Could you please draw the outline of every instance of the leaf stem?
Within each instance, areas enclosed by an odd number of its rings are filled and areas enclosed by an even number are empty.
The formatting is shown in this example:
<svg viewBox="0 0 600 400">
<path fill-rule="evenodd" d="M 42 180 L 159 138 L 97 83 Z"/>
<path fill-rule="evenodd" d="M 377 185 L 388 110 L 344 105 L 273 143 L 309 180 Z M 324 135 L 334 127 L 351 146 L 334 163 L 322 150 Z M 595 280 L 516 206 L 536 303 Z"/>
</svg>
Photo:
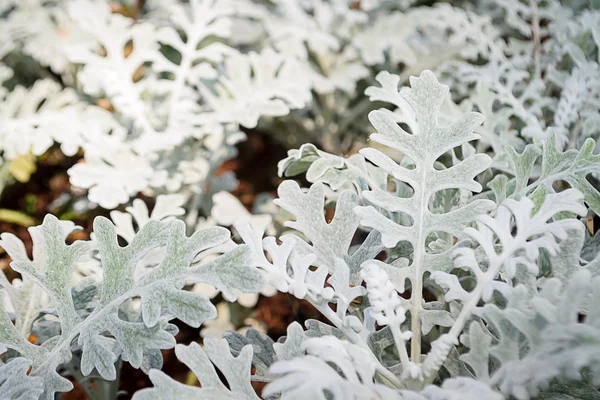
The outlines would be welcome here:
<svg viewBox="0 0 600 400">
<path fill-rule="evenodd" d="M 403 337 L 398 324 L 393 323 L 388 325 L 392 333 L 399 355 L 401 363 L 404 368 L 407 368 L 410 363 L 410 361 L 406 347 L 406 343 Z"/>
<path fill-rule="evenodd" d="M 420 312 L 422 300 L 423 284 L 423 278 L 422 265 L 424 261 L 425 243 L 424 221 L 429 200 L 425 188 L 427 181 L 427 169 L 423 168 L 420 181 L 421 185 L 420 201 L 421 207 L 420 207 L 418 219 L 415 219 L 415 224 L 419 224 L 419 228 L 415 243 L 413 264 L 414 270 L 413 278 L 411 281 L 412 285 L 411 296 L 411 329 L 412 333 L 411 344 L 411 360 L 418 365 L 421 361 L 421 319 Z M 429 149 L 425 149 L 425 154 L 429 154 Z M 430 164 L 427 160 L 425 165 Z"/>
<path fill-rule="evenodd" d="M 541 43 L 539 35 L 539 20 L 538 15 L 537 0 L 529 0 L 530 5 L 532 14 L 531 27 L 533 46 L 534 72 L 535 79 L 540 79 L 541 77 L 540 57 L 541 49 Z"/>
</svg>

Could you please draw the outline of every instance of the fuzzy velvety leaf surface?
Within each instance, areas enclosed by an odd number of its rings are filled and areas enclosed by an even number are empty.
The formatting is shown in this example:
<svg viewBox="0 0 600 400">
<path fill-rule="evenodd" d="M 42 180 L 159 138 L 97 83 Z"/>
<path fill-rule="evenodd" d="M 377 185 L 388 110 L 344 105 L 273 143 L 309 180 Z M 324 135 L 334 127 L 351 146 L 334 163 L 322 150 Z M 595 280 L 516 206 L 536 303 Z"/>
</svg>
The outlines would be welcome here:
<svg viewBox="0 0 600 400">
<path fill-rule="evenodd" d="M 521 399 L 528 399 L 539 394 L 539 388 L 546 387 L 553 379 L 558 378 L 577 381 L 582 379 L 582 374 L 587 368 L 594 385 L 598 382 L 600 359 L 600 320 L 597 309 L 594 305 L 598 304 L 600 292 L 600 278 L 592 278 L 589 271 L 581 270 L 574 274 L 564 287 L 558 278 L 551 278 L 544 281 L 540 292 L 532 296 L 525 286 L 517 286 L 506 309 L 500 309 L 492 304 L 486 305 L 480 314 L 491 327 L 494 343 L 490 350 L 490 354 L 501 363 L 500 367 L 491 373 L 491 382 L 497 385 L 505 394 Z M 471 335 L 471 340 L 477 340 Z"/>
<path fill-rule="evenodd" d="M 202 387 L 201 388 L 183 385 L 160 371 L 154 369 L 150 373 L 150 377 L 155 388 L 139 390 L 134 396 L 134 400 L 147 400 L 171 398 L 188 399 L 208 398 L 218 400 L 238 399 L 249 400 L 259 400 L 250 384 L 250 371 L 252 359 L 252 346 L 245 346 L 235 357 L 231 354 L 226 340 L 219 340 L 207 337 L 204 342 L 204 348 L 200 347 L 197 343 L 193 343 L 188 346 L 177 345 L 175 351 L 178 358 L 187 365 L 197 377 Z M 228 387 L 224 385 L 217 373 L 217 367 L 227 381 Z"/>
<path fill-rule="evenodd" d="M 596 214 L 600 214 L 600 192 L 587 179 L 589 174 L 598 174 L 600 170 L 600 154 L 593 154 L 597 143 L 592 139 L 587 139 L 580 149 L 573 149 L 562 151 L 558 148 L 556 132 L 551 131 L 543 144 L 543 151 L 534 145 L 529 145 L 519 154 L 511 146 L 506 149 L 515 177 L 516 187 L 513 196 L 529 195 L 538 205 L 542 203 L 547 194 L 556 192 L 552 185 L 559 181 L 565 181 L 572 187 L 583 193 L 585 201 Z M 528 185 L 532 177 L 532 172 L 536 161 L 541 154 L 541 175 L 534 181 Z"/>
<path fill-rule="evenodd" d="M 14 358 L 6 364 L 0 366 L 0 398 L 5 399 L 14 399 L 37 400 L 44 390 L 44 384 L 42 379 L 38 377 L 29 377 L 27 374 L 31 365 L 30 361 L 24 358 Z"/>
<path fill-rule="evenodd" d="M 232 354 L 237 357 L 246 345 L 251 345 L 253 350 L 252 364 L 256 369 L 255 374 L 259 376 L 266 376 L 269 368 L 273 362 L 278 358 L 273 348 L 274 341 L 266 335 L 254 329 L 249 329 L 245 335 L 234 331 L 226 331 L 223 336 L 227 341 L 230 347 Z"/>
<path fill-rule="evenodd" d="M 405 163 L 399 164 L 381 151 L 370 148 L 361 150 L 361 154 L 373 163 L 389 173 L 393 178 L 413 188 L 410 195 L 401 197 L 394 193 L 376 188 L 362 193 L 365 199 L 373 205 L 356 207 L 355 211 L 360 217 L 360 223 L 380 232 L 383 244 L 392 249 L 402 241 L 411 243 L 413 251 L 411 264 L 398 262 L 399 269 L 383 263 L 379 263 L 386 271 L 399 292 L 405 291 L 405 281 L 409 279 L 413 288 L 410 303 L 405 307 L 410 310 L 414 334 L 427 333 L 435 324 L 447 326 L 451 323 L 451 318 L 443 316 L 448 313 L 440 309 L 437 316 L 423 308 L 422 293 L 424 274 L 438 269 L 445 270 L 451 267 L 448 257 L 442 254 L 431 254 L 426 251 L 426 241 L 429 235 L 439 231 L 460 239 L 465 237 L 463 230 L 476 216 L 492 209 L 495 204 L 488 200 L 473 200 L 447 210 L 443 213 L 433 213 L 430 209 L 430 201 L 437 192 L 449 189 L 476 192 L 482 190 L 481 185 L 473 179 L 492 164 L 490 157 L 484 154 L 473 154 L 445 169 L 439 169 L 438 158 L 459 146 L 480 137 L 473 131 L 482 123 L 482 116 L 476 113 L 467 113 L 449 125 L 441 125 L 440 120 L 440 109 L 448 93 L 448 87 L 439 83 L 431 71 L 424 71 L 420 77 L 411 77 L 411 88 L 400 92 L 400 96 L 412 109 L 415 117 L 408 131 L 402 128 L 388 112 L 372 111 L 368 117 L 378 133 L 371 135 L 371 139 L 401 152 L 414 168 L 408 168 Z M 420 337 L 414 337 L 412 341 L 412 357 L 420 357 Z M 394 215 L 408 216 L 408 223 L 399 223 L 400 219 Z"/>
<path fill-rule="evenodd" d="M 84 320 L 76 313 L 70 284 L 75 263 L 84 253 L 87 243 L 79 242 L 66 246 L 60 222 L 54 216 L 47 216 L 39 230 L 44 258 L 36 264 L 27 260 L 16 260 L 12 266 L 35 282 L 52 300 L 62 328 L 59 335 L 51 339 L 52 344 L 42 347 L 31 344 L 23 338 L 4 312 L 0 321 L 1 343 L 17 351 L 32 361 L 31 377 L 38 377 L 43 384 L 45 399 L 53 398 L 55 392 L 71 390 L 71 383 L 57 374 L 55 369 L 71 357 L 71 345 L 75 340 L 82 350 L 81 369 L 86 376 L 96 369 L 104 379 L 116 379 L 114 363 L 119 356 L 136 368 L 144 367 L 149 359 L 158 355 L 159 359 L 151 365 L 162 364 L 159 350 L 175 347 L 174 329 L 167 321 L 176 317 L 193 326 L 198 326 L 203 322 L 216 316 L 216 309 L 205 296 L 181 290 L 187 282 L 207 282 L 222 290 L 227 297 L 235 299 L 239 290 L 246 292 L 260 291 L 265 283 L 262 274 L 252 267 L 248 246 L 240 246 L 209 262 L 201 260 L 211 250 L 221 251 L 219 246 L 229 241 L 229 232 L 222 228 L 210 228 L 197 231 L 190 237 L 186 236 L 183 221 L 162 222 L 150 221 L 144 225 L 127 246 L 122 247 L 118 244 L 116 227 L 108 220 L 100 217 L 95 220 L 94 229 L 104 276 L 99 303 Z M 135 267 L 146 253 L 157 248 L 164 248 L 163 257 L 153 269 L 137 281 L 134 277 Z M 126 320 L 128 314 L 119 312 L 122 305 L 134 298 L 141 298 L 140 319 Z"/>
</svg>

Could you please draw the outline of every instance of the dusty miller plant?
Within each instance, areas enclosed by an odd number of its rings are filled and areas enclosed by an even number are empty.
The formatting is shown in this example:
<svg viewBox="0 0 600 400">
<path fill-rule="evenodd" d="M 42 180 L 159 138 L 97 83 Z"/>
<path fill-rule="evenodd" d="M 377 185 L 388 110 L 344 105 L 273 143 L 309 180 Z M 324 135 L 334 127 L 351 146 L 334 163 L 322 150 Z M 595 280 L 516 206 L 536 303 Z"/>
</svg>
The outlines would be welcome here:
<svg viewBox="0 0 600 400">
<path fill-rule="evenodd" d="M 486 196 L 480 181 L 493 160 L 468 145 L 480 137 L 473 131 L 483 122 L 480 113 L 468 113 L 450 122 L 439 113 L 449 91 L 427 70 L 393 98 L 404 120 L 386 111 L 373 111 L 369 117 L 377 132 L 371 139 L 403 153 L 399 162 L 379 150 L 368 147 L 350 160 L 323 153 L 303 159 L 296 152 L 282 162 L 282 171 L 309 171 L 313 184 L 305 190 L 292 180 L 281 183 L 276 203 L 296 218 L 286 225 L 292 230 L 277 239 L 246 223 L 235 225 L 243 244 L 210 263 L 187 267 L 198 260 L 197 252 L 226 243 L 229 236 L 218 230 L 201 231 L 186 240 L 181 223 L 148 222 L 125 249 L 116 247 L 114 228 L 105 220 L 96 220 L 97 241 L 106 281 L 115 262 L 131 266 L 148 230 L 166 226 L 164 260 L 123 293 L 111 306 L 138 295 L 143 300 L 129 331 L 123 335 L 119 327 L 128 323 L 106 311 L 105 291 L 111 291 L 109 282 L 103 284 L 99 302 L 86 318 L 57 311 L 60 323 L 82 349 L 82 372 L 90 373 L 95 367 L 103 377 L 110 378 L 118 354 L 136 366 L 143 366 L 144 346 L 136 352 L 127 347 L 147 342 L 127 339 L 153 328 L 165 336 L 146 334 L 149 349 L 173 346 L 167 321 L 174 316 L 196 325 L 212 314 L 185 313 L 169 300 L 186 280 L 207 279 L 231 299 L 237 291 L 260 290 L 266 282 L 280 291 L 310 302 L 329 322 L 309 320 L 304 328 L 296 322 L 289 326 L 287 336 L 276 342 L 255 330 L 226 333 L 224 339 L 206 338 L 203 345 L 176 345 L 175 352 L 199 379 L 201 388 L 180 384 L 149 364 L 149 375 L 155 387 L 136 392 L 135 399 L 176 398 L 259 398 L 250 381 L 268 382 L 261 396 L 288 398 L 499 399 L 559 398 L 563 381 L 583 381 L 566 387 L 588 399 L 596 395 L 600 321 L 595 307 L 600 300 L 599 258 L 583 259 L 584 226 L 579 218 L 594 208 L 596 189 L 574 184 L 600 168 L 599 156 L 593 154 L 591 138 L 581 151 L 560 152 L 551 136 L 534 158 L 532 145 L 521 154 L 509 149 L 516 174 L 506 178 L 504 188 L 514 186 L 515 190 L 490 190 Z M 24 341 L 12 323 L 6 319 L 7 345 L 21 354 L 10 362 L 22 370 L 37 360 L 46 360 L 27 377 L 34 380 L 27 390 L 60 384 L 54 368 L 70 356 L 71 347 L 59 339 L 39 348 Z M 30 261 L 14 263 L 16 268 L 47 286 L 48 271 L 43 276 Z M 572 188 L 553 190 L 549 181 L 569 178 Z M 65 261 L 80 254 L 64 244 L 57 233 Z M 200 245 L 207 232 L 222 233 L 211 245 Z M 102 332 L 79 328 L 102 318 Z M 335 202 L 335 214 L 329 222 L 323 215 L 325 206 Z M 530 175 L 539 155 L 543 170 L 537 178 Z M 58 229 L 57 221 L 49 216 L 41 230 Z M 144 284 L 165 289 L 145 292 Z M 198 247 L 181 243 L 169 245 L 171 240 L 196 243 Z M 50 364 L 48 355 L 64 353 Z M 557 173 L 557 164 L 569 172 Z M 523 186 L 530 180 L 536 187 Z"/>
<path fill-rule="evenodd" d="M 0 98 L 2 178 L 12 163 L 44 154 L 56 141 L 67 156 L 83 151 L 85 161 L 70 168 L 71 184 L 88 190 L 89 200 L 111 210 L 142 192 L 157 198 L 152 214 L 138 199 L 124 212 L 111 212 L 112 221 L 96 219 L 91 242 L 64 243 L 75 225 L 49 216 L 30 232 L 35 246 L 32 260 L 17 237 L 3 233 L 1 242 L 23 279 L 11 283 L 2 275 L 1 343 L 6 349 L 0 367 L 0 398 L 48 398 L 71 389 L 70 374 L 93 399 L 97 390 L 116 397 L 116 380 L 122 360 L 148 373 L 155 387 L 140 391 L 134 398 L 258 398 L 251 381 L 267 382 L 264 398 L 517 399 L 597 398 L 600 379 L 600 292 L 598 246 L 581 219 L 600 212 L 598 136 L 600 101 L 599 12 L 585 2 L 483 0 L 455 7 L 444 2 L 415 6 L 408 0 L 230 2 L 225 0 L 147 1 L 141 16 L 123 15 L 101 1 L 7 1 L 0 3 L 1 33 L 12 40 L 0 44 Z M 277 205 L 294 218 L 285 234 L 272 237 L 271 215 L 252 216 L 224 192 L 236 184 L 231 173 L 217 179 L 214 171 L 234 154 L 243 129 L 260 127 L 290 142 L 307 142 L 279 163 L 281 176 L 303 175 L 311 185 L 307 189 L 290 180 L 279 185 Z M 276 342 L 255 330 L 205 339 L 202 345 L 175 345 L 173 317 L 195 327 L 217 315 L 207 296 L 193 289 L 205 283 L 231 302 L 243 294 L 280 291 L 310 302 L 328 322 L 291 323 L 287 336 Z M 161 373 L 161 349 L 171 348 L 198 378 L 201 388 L 186 386 Z M 32 57 L 36 76 L 32 84 L 19 81 L 22 71 L 8 67 L 21 57 Z M 366 111 L 386 106 L 369 114 L 372 146 L 347 157 L 339 156 L 357 144 L 368 128 Z M 234 227 L 242 244 L 236 245 L 223 228 L 203 228 L 214 221 L 198 220 L 199 213 Z M 334 217 L 326 221 L 323 210 L 334 207 Z M 177 215 L 185 217 L 190 238 Z"/>
<path fill-rule="evenodd" d="M 542 1 L 540 5 L 482 0 L 471 6 L 444 2 L 324 0 L 311 1 L 215 0 L 171 1 L 118 2 L 99 0 L 6 1 L 0 4 L 4 42 L 0 48 L 0 79 L 10 91 L 0 90 L 1 147 L 5 169 L 26 159 L 31 164 L 57 142 L 65 155 L 84 158 L 69 170 L 71 185 L 86 190 L 90 202 L 112 210 L 142 192 L 153 197 L 167 193 L 185 194 L 190 226 L 198 214 L 210 214 L 213 193 L 235 187 L 233 174 L 214 176 L 219 166 L 236 155 L 235 144 L 244 139 L 243 129 L 259 128 L 289 147 L 312 141 L 330 153 L 341 154 L 363 146 L 368 133 L 367 112 L 380 106 L 361 95 L 382 69 L 399 75 L 402 83 L 424 69 L 436 69 L 452 87 L 454 99 L 465 108 L 476 107 L 491 120 L 485 124 L 483 145 L 492 144 L 496 152 L 502 139 L 517 145 L 523 142 L 503 125 L 510 117 L 525 123 L 524 137 L 543 138 L 550 122 L 558 129 L 561 147 L 567 140 L 567 131 L 575 125 L 573 144 L 598 133 L 597 13 L 579 3 L 564 6 L 555 1 Z M 489 104 L 502 105 L 495 118 Z"/>
<path fill-rule="evenodd" d="M 481 138 L 474 132 L 484 119 L 474 111 L 452 120 L 439 113 L 449 88 L 439 83 L 431 71 L 412 78 L 410 87 L 397 92 L 398 76 L 381 75 L 382 88 L 371 88 L 371 95 L 384 92 L 399 109 L 374 111 L 368 117 L 377 131 L 370 139 L 401 153 L 399 160 L 371 147 L 346 160 L 306 147 L 281 162 L 282 173 L 306 172 L 312 184 L 306 191 L 290 179 L 279 186 L 277 204 L 296 218 L 286 224 L 292 231 L 276 239 L 245 223 L 235 225 L 243 244 L 235 246 L 225 228 L 202 229 L 187 238 L 183 222 L 157 220 L 180 212 L 161 205 L 153 221 L 146 210 L 131 208 L 130 214 L 112 215 L 119 227 L 101 217 L 95 221 L 93 243 L 63 241 L 75 226 L 48 215 L 41 226 L 30 229 L 34 244 L 33 261 L 28 258 L 22 243 L 12 235 L 3 233 L 2 244 L 13 260 L 12 267 L 23 275 L 23 285 L 1 284 L 13 312 L 3 311 L 1 343 L 9 349 L 0 387 L 4 396 L 48 398 L 73 386 L 56 371 L 74 360 L 82 377 L 95 372 L 101 380 L 115 380 L 119 358 L 147 371 L 155 387 L 137 392 L 134 398 L 199 397 L 222 398 L 257 398 L 251 380 L 269 382 L 261 395 L 294 398 L 500 399 L 507 395 L 526 400 L 564 379 L 583 379 L 592 388 L 597 379 L 599 323 L 596 313 L 600 281 L 595 277 L 600 259 L 584 260 L 582 254 L 584 226 L 577 217 L 597 208 L 597 190 L 584 178 L 600 168 L 600 156 L 593 154 L 594 143 L 591 138 L 578 150 L 559 151 L 553 132 L 539 149 L 532 143 L 520 153 L 509 147 L 506 151 L 514 176 L 498 175 L 490 184 L 493 189 L 483 193 L 482 180 L 493 159 L 468 143 Z M 309 320 L 305 329 L 293 322 L 285 338 L 277 342 L 251 329 L 244 335 L 232 332 L 223 339 L 206 338 L 203 345 L 175 345 L 173 317 L 195 327 L 216 314 L 208 298 L 182 289 L 194 281 L 212 284 L 230 301 L 240 292 L 258 292 L 267 285 L 311 303 L 330 323 Z M 199 377 L 200 389 L 181 385 L 159 371 L 162 361 L 159 350 L 175 346 L 177 355 Z M 103 270 L 103 279 L 84 279 L 71 288 L 76 263 L 97 259 Z M 333 201 L 336 210 L 331 222 L 324 219 L 324 207 Z M 553 181 L 566 180 L 571 188 L 554 190 Z M 537 158 L 541 157 L 541 172 L 532 177 Z M 41 339 L 35 345 L 26 340 L 32 332 Z M 135 232 L 127 215 L 135 216 L 139 229 Z M 129 244 L 120 247 L 117 234 Z"/>
<path fill-rule="evenodd" d="M 94 371 L 101 380 L 115 380 L 117 372 L 116 363 L 118 358 L 145 370 L 162 365 L 161 349 L 173 348 L 177 327 L 169 322 L 175 317 L 197 328 L 203 321 L 216 317 L 216 309 L 206 297 L 183 289 L 190 282 L 205 282 L 217 287 L 229 301 L 235 301 L 238 291 L 248 292 L 261 290 L 265 278 L 251 263 L 251 251 L 247 245 L 238 246 L 231 242 L 229 230 L 215 227 L 197 231 L 190 237 L 186 236 L 184 223 L 180 221 L 161 222 L 153 220 L 143 226 L 124 248 L 119 245 L 115 226 L 107 219 L 98 216 L 94 223 L 95 239 L 93 245 L 80 240 L 66 245 L 65 238 L 74 228 L 73 224 L 48 215 L 42 225 L 30 229 L 34 245 L 33 260 L 28 259 L 23 243 L 12 234 L 2 234 L 2 246 L 13 258 L 12 267 L 24 276 L 21 287 L 11 286 L 2 274 L 2 292 L 13 309 L 14 325 L 3 305 L 0 341 L 12 356 L 3 367 L 0 389 L 1 398 L 53 399 L 55 393 L 72 390 L 73 384 L 56 371 L 77 357 L 75 365 L 82 376 L 88 376 Z M 92 280 L 84 280 L 72 289 L 71 282 L 76 264 L 84 260 L 93 247 L 102 265 L 103 277 L 101 285 Z M 136 277 L 136 267 L 143 258 L 156 249 L 162 250 L 150 267 Z M 34 344 L 27 340 L 32 332 L 40 343 Z M 40 307 L 40 296 L 46 296 L 50 299 Z M 207 256 L 215 253 L 224 255 L 208 260 Z M 15 385 L 12 379 L 22 380 L 23 385 Z"/>
</svg>

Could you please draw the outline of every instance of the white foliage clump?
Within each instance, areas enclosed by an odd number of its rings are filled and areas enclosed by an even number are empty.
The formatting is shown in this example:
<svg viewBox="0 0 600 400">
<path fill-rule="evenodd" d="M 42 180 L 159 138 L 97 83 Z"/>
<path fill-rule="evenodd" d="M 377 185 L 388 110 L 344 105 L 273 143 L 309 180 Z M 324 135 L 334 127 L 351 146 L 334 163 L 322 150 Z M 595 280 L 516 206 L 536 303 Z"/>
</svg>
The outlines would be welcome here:
<svg viewBox="0 0 600 400">
<path fill-rule="evenodd" d="M 77 164 L 68 171 L 72 185 L 89 190 L 88 199 L 92 202 L 109 209 L 115 208 L 120 204 L 126 203 L 130 198 L 148 187 L 156 179 L 155 172 L 146 160 L 127 149 L 122 149 L 102 157 L 93 155 L 86 156 L 85 162 Z"/>
<path fill-rule="evenodd" d="M 37 382 L 24 391 L 23 395 L 53 398 L 55 393 L 72 390 L 72 383 L 59 375 L 55 369 L 71 360 L 74 342 L 81 348 L 81 373 L 88 376 L 95 368 L 104 379 L 112 380 L 116 378 L 115 362 L 120 357 L 135 367 L 163 364 L 159 349 L 172 348 L 175 344 L 174 334 L 178 331 L 167 321 L 176 317 L 197 328 L 203 321 L 216 317 L 216 310 L 206 297 L 182 290 L 186 282 L 204 282 L 211 283 L 225 293 L 226 299 L 235 300 L 236 290 L 253 291 L 262 289 L 264 283 L 262 275 L 249 263 L 247 246 L 238 247 L 229 241 L 229 232 L 223 228 L 207 228 L 187 238 L 182 221 L 159 222 L 152 220 L 143 225 L 127 247 L 120 247 L 117 242 L 117 229 L 110 221 L 99 217 L 95 222 L 95 239 L 92 245 L 97 249 L 102 267 L 103 280 L 101 287 L 92 281 L 86 281 L 72 292 L 70 283 L 75 265 L 91 249 L 88 243 L 79 240 L 70 245 L 64 244 L 64 238 L 73 228 L 73 223 L 61 222 L 49 214 L 41 226 L 31 231 L 36 243 L 34 262 L 23 256 L 24 246 L 13 237 L 3 237 L 3 245 L 13 253 L 12 266 L 24 275 L 23 287 L 16 292 L 3 275 L 2 287 L 17 311 L 15 326 L 2 306 L 2 333 L 0 341 L 7 347 L 17 352 L 33 365 L 29 376 Z M 29 335 L 45 318 L 39 319 L 39 313 L 51 315 L 48 321 L 60 324 L 60 329 L 39 346 L 26 341 Z M 135 279 L 137 262 L 150 250 L 164 249 L 152 269 L 139 279 Z M 39 308 L 40 294 L 46 294 L 52 301 L 49 309 Z M 141 307 L 132 310 L 127 302 L 135 297 L 141 298 Z M 212 252 L 225 254 L 211 261 L 200 263 L 202 259 Z M 89 296 L 84 305 L 90 311 L 82 313 L 80 295 Z M 44 393 L 39 393 L 40 384 Z"/>
<path fill-rule="evenodd" d="M 51 80 L 39 80 L 29 89 L 20 86 L 0 99 L 0 117 L 1 121 L 0 136 L 5 159 L 13 159 L 21 155 L 32 153 L 35 157 L 42 155 L 56 142 L 61 143 L 61 150 L 68 156 L 73 156 L 81 148 L 88 146 L 95 136 L 104 136 L 114 123 L 111 116 L 102 109 L 80 102 L 75 91 L 69 88 L 63 89 L 58 83 Z M 89 127 L 89 119 L 97 121 L 95 127 Z"/>
<path fill-rule="evenodd" d="M 229 56 L 224 66 L 225 74 L 216 81 L 214 91 L 203 89 L 203 93 L 210 111 L 201 113 L 193 119 L 196 124 L 210 126 L 221 123 L 230 122 L 236 122 L 245 127 L 250 128 L 256 127 L 260 116 L 283 116 L 288 114 L 291 108 L 303 108 L 311 98 L 310 85 L 304 78 L 299 65 L 294 59 L 287 58 L 276 53 L 271 49 L 267 48 L 262 53 L 238 54 Z"/>
<path fill-rule="evenodd" d="M 66 2 L 62 1 L 54 2 L 28 1 L 4 1 L 0 8 L 3 13 L 9 11 L 6 26 L 6 37 L 22 43 L 22 49 L 24 53 L 32 57 L 42 65 L 47 66 L 54 72 L 59 74 L 66 72 L 71 68 L 66 49 L 66 44 L 82 44 L 91 43 L 93 39 L 86 34 L 69 16 L 65 6 Z"/>
<path fill-rule="evenodd" d="M 49 399 L 74 388 L 65 371 L 93 394 L 117 378 L 122 360 L 148 374 L 153 386 L 133 394 L 136 400 L 164 398 L 472 400 L 594 398 L 600 385 L 599 246 L 582 219 L 600 213 L 600 157 L 595 139 L 600 135 L 600 13 L 593 2 L 546 0 L 483 0 L 467 3 L 375 0 L 215 0 L 114 2 L 100 0 L 4 1 L 0 6 L 0 117 L 1 189 L 22 161 L 40 159 L 56 145 L 64 155 L 78 159 L 68 171 L 73 197 L 86 193 L 85 207 L 109 208 L 111 220 L 96 217 L 91 240 L 66 243 L 77 225 L 48 215 L 40 226 L 29 228 L 33 252 L 14 234 L 2 233 L 0 241 L 20 279 L 0 274 L 0 398 Z M 260 131 L 291 149 L 277 167 L 280 177 L 304 176 L 307 188 L 292 180 L 284 180 L 267 208 L 258 199 L 250 212 L 231 192 L 238 183 L 227 162 L 238 155 L 237 143 Z M 254 328 L 235 330 L 232 301 L 248 308 L 278 291 L 311 304 L 323 318 L 289 325 L 286 336 L 276 341 Z M 200 387 L 185 386 L 161 372 L 162 350 L 171 349 L 199 380 Z M 174 318 L 200 330 L 202 344 L 176 345 Z M 262 393 L 256 393 L 251 381 L 267 383 Z M 150 210 L 139 194 L 149 197 Z M 215 308 L 210 299 L 224 300 Z"/>
<path fill-rule="evenodd" d="M 497 281 L 496 278 L 501 275 L 510 282 L 516 278 L 520 268 L 526 273 L 537 276 L 539 272 L 537 262 L 542 248 L 555 256 L 560 247 L 557 241 L 567 239 L 568 232 L 577 228 L 581 223 L 574 218 L 561 219 L 547 223 L 556 213 L 567 212 L 581 215 L 585 215 L 586 209 L 581 202 L 582 194 L 571 188 L 560 193 L 548 195 L 540 208 L 532 215 L 534 204 L 528 197 L 518 202 L 509 198 L 498 208 L 496 217 L 485 215 L 478 217 L 478 229 L 466 227 L 465 232 L 479 244 L 487 257 L 487 268 L 483 271 L 474 251 L 468 247 L 455 250 L 455 267 L 470 269 L 478 282 L 472 292 L 465 291 L 461 286 L 456 276 L 439 271 L 433 273 L 432 278 L 442 287 L 448 290 L 446 294 L 446 301 L 460 301 L 463 307 L 449 333 L 457 339 L 470 315 L 480 301 L 490 302 L 495 289 L 510 299 L 511 289 L 507 283 Z M 502 250 L 499 254 L 495 249 L 498 243 Z M 511 231 L 514 225 L 516 234 Z"/>
<path fill-rule="evenodd" d="M 560 280 L 541 276 L 539 271 L 570 281 L 582 273 L 598 273 L 597 258 L 578 267 L 568 267 L 566 263 L 578 259 L 584 242 L 569 237 L 584 228 L 578 217 L 587 213 L 584 203 L 595 204 L 595 194 L 578 180 L 600 164 L 589 148 L 559 152 L 550 136 L 544 146 L 539 187 L 549 184 L 570 159 L 568 179 L 584 188 L 537 190 L 524 184 L 540 154 L 528 147 L 525 154 L 513 156 L 514 188 L 501 178 L 508 190 L 503 197 L 497 181 L 492 187 L 499 204 L 487 199 L 489 192 L 473 195 L 492 160 L 467 143 L 481 138 L 473 132 L 482 118 L 474 113 L 452 119 L 454 114 L 440 111 L 448 93 L 429 71 L 412 80 L 412 88 L 398 91 L 399 77 L 383 73 L 378 76 L 382 88 L 369 88 L 370 97 L 387 100 L 398 106 L 394 112 L 374 112 L 371 119 L 378 131 L 375 140 L 401 149 L 404 159 L 396 161 L 379 150 L 365 149 L 353 159 L 343 159 L 305 145 L 280 163 L 280 173 L 294 175 L 305 171 L 312 185 L 305 191 L 289 180 L 280 184 L 278 204 L 297 219 L 285 224 L 298 233 L 282 235 L 279 242 L 247 227 L 238 227 L 269 283 L 279 290 L 310 301 L 330 322 L 307 321 L 305 332 L 297 325 L 281 345 L 270 342 L 256 333 L 225 335 L 234 353 L 251 346 L 257 357 L 255 379 L 272 381 L 262 395 L 323 398 L 474 399 L 480 398 L 501 399 L 510 394 L 526 400 L 545 390 L 554 378 L 582 379 L 584 369 L 593 363 L 596 345 L 581 344 L 581 363 L 573 365 L 565 358 L 563 368 L 544 368 L 545 359 L 563 343 L 575 343 L 551 325 L 537 326 L 538 317 L 525 310 L 544 310 L 543 303 L 533 299 L 541 289 Z M 532 347 L 528 354 L 520 353 L 514 342 L 521 340 L 515 329 L 523 333 Z M 543 337 L 532 329 L 544 329 L 558 341 L 547 348 L 539 345 Z M 336 203 L 333 218 L 328 224 L 322 215 L 327 201 Z M 588 328 L 572 318 L 570 332 L 584 332 Z M 499 310 L 508 314 L 514 329 L 499 321 Z M 507 305 L 523 308 L 524 317 L 517 318 Z M 541 373 L 512 374 L 511 366 Z M 430 384 L 448 373 L 451 377 L 439 387 Z M 594 321 L 592 309 L 577 307 L 579 313 L 590 314 L 590 324 Z M 372 170 L 360 166 L 366 157 L 377 167 Z M 425 301 L 425 290 L 437 294 L 437 300 Z M 587 294 L 582 294 L 581 306 L 595 300 Z M 350 244 L 355 237 L 361 238 L 356 245 Z M 552 262 L 548 269 L 546 253 Z M 421 355 L 425 343 L 429 350 Z"/>
<path fill-rule="evenodd" d="M 205 191 L 204 187 L 217 187 L 215 172 L 225 161 L 235 155 L 235 144 L 244 137 L 238 126 L 255 127 L 261 116 L 278 117 L 287 115 L 291 109 L 302 108 L 310 101 L 312 84 L 295 58 L 277 52 L 270 46 L 243 53 L 231 46 L 236 42 L 231 28 L 238 16 L 235 3 L 225 0 L 195 0 L 186 4 L 174 2 L 149 9 L 148 18 L 137 20 L 120 12 L 118 7 L 99 0 L 78 0 L 48 4 L 20 3 L 6 6 L 10 38 L 25 44 L 25 48 L 44 65 L 49 65 L 69 87 L 65 88 L 50 78 L 36 82 L 31 89 L 22 88 L 3 94 L 0 104 L 2 119 L 2 148 L 10 159 L 30 153 L 39 157 L 57 141 L 66 155 L 74 155 L 80 148 L 84 150 L 85 163 L 79 163 L 68 172 L 73 186 L 89 190 L 89 201 L 112 210 L 142 192 L 153 195 L 186 191 L 189 197 L 200 197 L 190 203 L 198 209 L 209 206 L 213 192 Z M 39 42 L 49 35 L 55 49 L 55 59 L 50 60 Z M 39 15 L 41 24 L 34 32 L 23 21 Z M 89 104 L 87 99 L 97 103 L 107 111 Z"/>
</svg>

